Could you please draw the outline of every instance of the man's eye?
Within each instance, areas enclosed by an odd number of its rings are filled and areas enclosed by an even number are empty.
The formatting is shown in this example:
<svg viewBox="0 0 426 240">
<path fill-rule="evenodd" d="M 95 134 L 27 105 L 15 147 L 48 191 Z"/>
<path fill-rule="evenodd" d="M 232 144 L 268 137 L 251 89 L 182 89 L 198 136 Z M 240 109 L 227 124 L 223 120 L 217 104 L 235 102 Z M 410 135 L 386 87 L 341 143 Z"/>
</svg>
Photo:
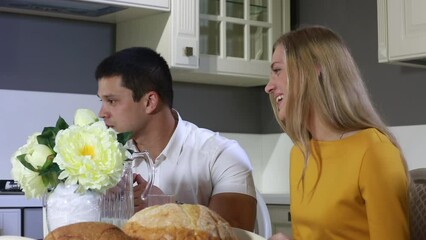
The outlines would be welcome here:
<svg viewBox="0 0 426 240">
<path fill-rule="evenodd" d="M 112 104 L 116 103 L 116 100 L 108 99 L 108 101 L 107 99 L 108 103 Z"/>
</svg>

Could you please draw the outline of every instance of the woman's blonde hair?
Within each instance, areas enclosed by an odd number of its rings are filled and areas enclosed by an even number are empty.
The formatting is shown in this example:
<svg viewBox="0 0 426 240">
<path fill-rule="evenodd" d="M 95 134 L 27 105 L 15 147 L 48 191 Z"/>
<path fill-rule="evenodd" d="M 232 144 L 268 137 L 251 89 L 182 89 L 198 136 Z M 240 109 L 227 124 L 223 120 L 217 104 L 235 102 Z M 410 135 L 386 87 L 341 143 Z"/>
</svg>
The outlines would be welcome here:
<svg viewBox="0 0 426 240">
<path fill-rule="evenodd" d="M 367 91 L 356 64 L 342 39 L 330 29 L 319 26 L 312 26 L 289 32 L 281 36 L 274 44 L 273 51 L 278 46 L 283 46 L 288 78 L 288 92 L 286 99 L 285 122 L 278 120 L 275 104 L 275 99 L 270 98 L 274 110 L 275 116 L 284 132 L 286 132 L 296 146 L 300 148 L 304 155 L 305 167 L 301 181 L 303 186 L 304 174 L 308 159 L 312 152 L 310 142 L 311 136 L 308 130 L 308 122 L 313 109 L 318 116 L 329 126 L 342 133 L 369 128 L 375 128 L 387 136 L 396 147 L 400 148 L 393 134 L 389 131 L 372 104 Z M 407 171 L 406 163 L 401 152 L 404 165 Z M 319 163 L 321 167 L 321 158 Z"/>
</svg>

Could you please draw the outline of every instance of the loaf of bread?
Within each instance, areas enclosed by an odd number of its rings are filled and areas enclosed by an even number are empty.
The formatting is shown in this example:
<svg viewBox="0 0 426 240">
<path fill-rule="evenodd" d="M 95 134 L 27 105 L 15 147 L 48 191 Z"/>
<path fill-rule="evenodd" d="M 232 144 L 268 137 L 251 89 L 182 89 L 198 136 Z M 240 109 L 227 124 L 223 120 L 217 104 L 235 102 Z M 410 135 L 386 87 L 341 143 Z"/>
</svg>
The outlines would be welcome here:
<svg viewBox="0 0 426 240">
<path fill-rule="evenodd" d="M 98 222 L 80 222 L 60 227 L 51 232 L 46 236 L 45 240 L 131 240 L 132 238 L 128 236 L 119 228 L 114 225 L 106 223 Z"/>
<path fill-rule="evenodd" d="M 124 225 L 123 230 L 126 234 L 134 239 L 140 240 L 157 239 L 200 239 L 204 240 L 209 239 L 214 240 L 218 239 L 225 240 L 233 240 L 237 238 L 229 224 L 215 212 L 206 207 L 201 205 L 168 203 L 168 204 L 152 206 L 135 213 L 133 217 Z"/>
</svg>

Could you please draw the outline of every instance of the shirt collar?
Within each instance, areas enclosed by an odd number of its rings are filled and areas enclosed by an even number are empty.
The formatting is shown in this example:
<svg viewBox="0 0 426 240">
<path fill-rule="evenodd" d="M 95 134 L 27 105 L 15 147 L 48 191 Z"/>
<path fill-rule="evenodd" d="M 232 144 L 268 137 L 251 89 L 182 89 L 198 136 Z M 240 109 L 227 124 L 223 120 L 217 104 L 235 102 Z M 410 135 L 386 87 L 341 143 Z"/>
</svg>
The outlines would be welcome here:
<svg viewBox="0 0 426 240">
<path fill-rule="evenodd" d="M 168 143 L 159 156 L 164 155 L 165 159 L 170 159 L 168 160 L 175 162 L 176 164 L 178 160 L 178 156 L 182 153 L 183 145 L 187 136 L 185 128 L 185 124 L 180 115 L 175 109 L 172 109 L 172 113 L 174 117 L 177 121 L 177 126 L 170 139 Z"/>
</svg>

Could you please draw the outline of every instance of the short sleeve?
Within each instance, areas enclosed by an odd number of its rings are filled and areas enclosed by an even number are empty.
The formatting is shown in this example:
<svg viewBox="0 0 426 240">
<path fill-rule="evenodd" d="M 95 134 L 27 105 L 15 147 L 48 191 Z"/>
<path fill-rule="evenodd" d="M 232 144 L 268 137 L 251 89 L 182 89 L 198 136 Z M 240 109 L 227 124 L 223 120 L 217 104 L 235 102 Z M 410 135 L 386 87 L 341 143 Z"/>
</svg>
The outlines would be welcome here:
<svg viewBox="0 0 426 240">
<path fill-rule="evenodd" d="M 249 195 L 256 198 L 256 192 L 252 172 L 252 167 L 249 159 L 246 153 L 236 141 L 231 140 L 224 144 L 219 148 L 217 150 L 216 154 L 213 154 L 214 159 L 211 173 L 213 184 L 213 195 L 218 193 L 231 192 L 239 193 Z"/>
</svg>

